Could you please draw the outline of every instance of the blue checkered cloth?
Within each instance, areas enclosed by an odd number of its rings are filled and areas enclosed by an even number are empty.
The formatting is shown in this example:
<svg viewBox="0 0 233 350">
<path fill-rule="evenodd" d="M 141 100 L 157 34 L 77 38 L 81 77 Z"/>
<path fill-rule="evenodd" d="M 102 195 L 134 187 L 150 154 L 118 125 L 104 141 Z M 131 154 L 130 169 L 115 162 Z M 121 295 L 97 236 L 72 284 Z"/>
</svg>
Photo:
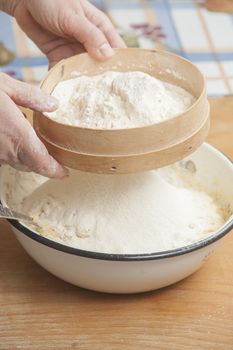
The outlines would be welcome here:
<svg viewBox="0 0 233 350">
<path fill-rule="evenodd" d="M 222 1 L 223 9 L 215 9 L 222 12 L 211 11 L 200 5 L 201 1 L 181 0 L 157 0 L 139 1 L 135 0 L 127 1 L 119 0 L 114 1 L 101 0 L 92 2 L 108 15 L 126 42 L 128 46 L 148 48 L 158 48 L 176 53 L 194 62 L 206 76 L 207 82 L 207 93 L 212 96 L 233 94 L 233 16 L 229 13 L 224 12 L 224 0 Z M 28 82 L 37 83 L 45 76 L 47 69 L 47 59 L 19 28 L 14 19 L 4 13 L 0 13 L 0 23 L 1 29 L 0 34 L 1 50 L 5 50 L 9 57 L 12 52 L 14 56 L 7 64 L 1 66 L 0 70 L 6 72 L 14 77 Z M 207 3 L 211 5 L 211 0 Z"/>
</svg>

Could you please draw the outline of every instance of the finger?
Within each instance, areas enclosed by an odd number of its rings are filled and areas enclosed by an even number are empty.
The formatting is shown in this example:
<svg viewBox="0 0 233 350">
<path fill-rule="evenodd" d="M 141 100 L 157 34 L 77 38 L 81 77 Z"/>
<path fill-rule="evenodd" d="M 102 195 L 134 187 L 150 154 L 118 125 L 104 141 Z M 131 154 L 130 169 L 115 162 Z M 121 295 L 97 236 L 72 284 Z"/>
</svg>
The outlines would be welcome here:
<svg viewBox="0 0 233 350">
<path fill-rule="evenodd" d="M 14 79 L 5 74 L 0 74 L 0 88 L 17 104 L 21 106 L 30 108 L 41 112 L 48 111 L 48 112 L 53 111 L 57 109 L 59 105 L 57 99 L 50 95 L 43 92 L 40 88 Z"/>
<path fill-rule="evenodd" d="M 7 163 L 16 168 L 20 168 L 26 171 L 33 171 L 45 176 L 50 177 L 62 178 L 67 176 L 67 170 L 63 167 L 54 159 L 49 155 L 47 150 L 43 144 L 39 139 L 28 121 L 24 117 L 19 109 L 6 93 L 0 92 L 0 163 Z"/>
<path fill-rule="evenodd" d="M 72 15 L 74 16 L 69 17 L 69 21 L 65 29 L 67 33 L 73 37 L 80 42 L 91 55 L 99 59 L 105 59 L 110 57 L 114 54 L 114 50 L 111 47 L 107 39 L 101 30 L 99 29 L 93 24 L 84 16 Z"/>
<path fill-rule="evenodd" d="M 126 48 L 126 44 L 117 32 L 109 18 L 101 11 L 94 6 L 90 3 L 86 1 L 84 3 L 85 5 L 84 10 L 85 8 L 85 13 L 90 22 L 94 24 L 104 33 L 110 44 L 112 48 Z"/>
<path fill-rule="evenodd" d="M 69 43 L 66 39 L 66 44 L 63 45 L 65 46 L 59 47 L 61 46 L 56 47 L 56 45 L 49 53 L 48 51 L 47 56 L 49 60 L 49 66 L 48 68 L 49 70 L 57 63 L 62 59 L 64 59 L 73 56 L 73 55 L 82 53 L 86 51 L 84 47 L 79 43 L 75 40 L 75 42 L 71 42 Z"/>
<path fill-rule="evenodd" d="M 60 165 L 48 152 L 46 148 L 36 135 L 35 131 L 31 127 L 30 132 L 28 129 L 27 138 L 23 144 L 19 147 L 18 154 L 18 158 L 21 164 L 25 167 L 31 171 L 50 178 L 62 178 L 67 177 L 69 173 L 67 169 Z"/>
<path fill-rule="evenodd" d="M 76 40 L 70 40 L 70 36 L 66 34 L 60 29 L 53 32 L 45 29 L 46 26 L 43 27 L 34 20 L 32 16 L 27 16 L 26 22 L 23 15 L 17 18 L 17 21 L 20 26 L 27 34 L 37 45 L 44 54 L 48 57 L 49 63 L 49 69 L 54 65 L 61 60 L 85 51 L 84 47 Z M 30 29 L 33 28 L 33 31 Z"/>
</svg>

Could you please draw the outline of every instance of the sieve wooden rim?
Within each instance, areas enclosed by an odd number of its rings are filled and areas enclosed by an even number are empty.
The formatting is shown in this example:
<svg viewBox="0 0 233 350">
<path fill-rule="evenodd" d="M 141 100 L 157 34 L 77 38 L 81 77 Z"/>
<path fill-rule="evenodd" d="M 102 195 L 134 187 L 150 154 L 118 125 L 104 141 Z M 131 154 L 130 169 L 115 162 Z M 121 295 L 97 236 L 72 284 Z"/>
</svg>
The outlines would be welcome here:
<svg viewBox="0 0 233 350">
<path fill-rule="evenodd" d="M 84 154 L 125 155 L 129 155 L 153 152 L 180 142 L 199 129 L 208 114 L 209 108 L 208 102 L 206 98 L 205 83 L 205 79 L 197 67 L 190 62 L 183 58 L 174 54 L 159 50 L 152 50 L 131 48 L 129 49 L 120 49 L 116 50 L 116 54 L 108 61 L 98 61 L 92 58 L 86 53 L 63 60 L 51 69 L 46 77 L 41 84 L 41 88 L 46 92 L 51 93 L 57 83 L 70 77 L 71 71 L 78 68 L 81 73 L 97 74 L 108 69 L 115 66 L 114 70 L 123 71 L 134 70 L 153 71 L 153 75 L 159 78 L 176 84 L 185 88 L 195 95 L 197 99 L 193 105 L 183 113 L 166 121 L 141 127 L 125 129 L 98 129 L 67 125 L 57 122 L 38 112 L 34 112 L 34 125 L 37 133 L 51 142 L 61 147 Z M 124 65 L 118 66 L 116 62 L 124 62 Z M 160 66 L 155 65 L 160 62 Z"/>
<path fill-rule="evenodd" d="M 145 171 L 162 167 L 180 160 L 192 153 L 203 143 L 203 141 L 208 135 L 210 123 L 210 118 L 207 116 L 200 128 L 187 138 L 178 143 L 166 148 L 141 154 L 121 155 L 106 155 L 86 154 L 75 152 L 59 146 L 44 138 L 43 136 L 39 135 L 40 138 L 47 148 L 50 154 L 51 154 L 62 164 L 68 167 L 88 172 L 114 175 L 119 174 L 133 173 L 138 172 Z"/>
</svg>

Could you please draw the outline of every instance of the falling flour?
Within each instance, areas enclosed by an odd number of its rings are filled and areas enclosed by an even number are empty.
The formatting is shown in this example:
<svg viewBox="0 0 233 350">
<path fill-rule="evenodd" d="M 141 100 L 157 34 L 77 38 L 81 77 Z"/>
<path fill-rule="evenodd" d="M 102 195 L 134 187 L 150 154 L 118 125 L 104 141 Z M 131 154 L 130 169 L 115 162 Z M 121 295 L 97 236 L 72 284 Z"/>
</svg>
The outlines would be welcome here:
<svg viewBox="0 0 233 350">
<path fill-rule="evenodd" d="M 137 127 L 160 122 L 173 117 L 187 110 L 193 103 L 195 99 L 189 92 L 177 86 L 162 81 L 142 72 L 137 71 L 124 73 L 111 71 L 108 71 L 102 74 L 94 76 L 79 76 L 75 78 L 60 82 L 55 88 L 52 95 L 57 98 L 60 104 L 58 109 L 54 112 L 45 114 L 58 122 L 66 124 L 91 128 L 126 128 Z"/>
</svg>

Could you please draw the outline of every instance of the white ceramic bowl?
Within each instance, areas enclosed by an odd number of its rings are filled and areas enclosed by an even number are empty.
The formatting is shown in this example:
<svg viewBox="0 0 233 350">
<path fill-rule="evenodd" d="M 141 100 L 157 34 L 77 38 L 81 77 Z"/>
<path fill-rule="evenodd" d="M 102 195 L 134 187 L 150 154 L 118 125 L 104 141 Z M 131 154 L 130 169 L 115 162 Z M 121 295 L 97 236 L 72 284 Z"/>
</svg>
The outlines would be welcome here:
<svg viewBox="0 0 233 350">
<path fill-rule="evenodd" d="M 86 251 L 66 246 L 43 237 L 37 234 L 17 221 L 13 220 L 9 220 L 13 230 L 16 236 L 22 245 L 31 257 L 47 270 L 56 276 L 75 285 L 92 290 L 111 293 L 134 293 L 154 290 L 174 283 L 188 276 L 200 268 L 201 266 L 215 250 L 221 239 L 224 236 L 230 231 L 233 226 L 233 217 L 231 216 L 224 225 L 218 231 L 202 240 L 190 245 L 177 249 L 149 254 L 132 255 L 105 254 Z M 203 144 L 198 150 L 186 159 L 194 162 L 197 175 L 200 180 L 206 187 L 212 191 L 220 193 L 223 197 L 226 205 L 233 209 L 233 163 L 225 156 L 213 147 L 207 144 Z"/>
</svg>

